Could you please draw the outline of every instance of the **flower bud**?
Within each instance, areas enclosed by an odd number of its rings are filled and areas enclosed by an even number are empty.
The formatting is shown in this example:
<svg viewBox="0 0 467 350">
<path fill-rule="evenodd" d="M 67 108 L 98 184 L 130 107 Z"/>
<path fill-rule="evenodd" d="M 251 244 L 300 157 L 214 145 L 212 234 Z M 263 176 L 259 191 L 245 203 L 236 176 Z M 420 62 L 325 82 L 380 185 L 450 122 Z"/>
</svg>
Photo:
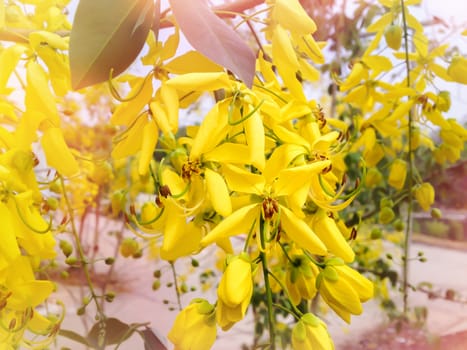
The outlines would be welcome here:
<svg viewBox="0 0 467 350">
<path fill-rule="evenodd" d="M 363 311 L 361 303 L 370 299 L 373 295 L 373 283 L 356 271 L 346 265 L 338 263 L 336 258 L 333 263 L 330 258 L 326 263 L 326 268 L 322 270 L 317 279 L 317 287 L 325 302 L 346 322 L 350 323 L 351 314 L 358 315 Z"/>
<path fill-rule="evenodd" d="M 442 216 L 442 211 L 438 208 L 432 208 L 431 213 L 431 217 L 435 219 L 440 219 Z"/>
<path fill-rule="evenodd" d="M 407 171 L 407 166 L 406 162 L 400 159 L 396 159 L 391 166 L 388 182 L 392 187 L 399 190 L 403 188 L 405 182 Z"/>
<path fill-rule="evenodd" d="M 428 211 L 433 203 L 434 203 L 435 194 L 433 186 L 429 183 L 425 182 L 419 186 L 415 189 L 415 197 L 420 206 L 424 211 Z"/>
<path fill-rule="evenodd" d="M 365 183 L 368 188 L 373 188 L 377 186 L 382 182 L 383 178 L 382 174 L 380 172 L 377 168 L 370 168 L 367 173 L 365 179 Z"/>
<path fill-rule="evenodd" d="M 232 327 L 234 323 L 243 319 L 250 301 L 253 291 L 252 267 L 248 255 L 242 254 L 230 259 L 222 277 L 217 291 L 218 297 L 217 313 L 216 318 L 218 323 L 224 331 Z"/>
<path fill-rule="evenodd" d="M 131 238 L 124 238 L 120 244 L 119 250 L 121 255 L 124 257 L 128 257 L 133 256 L 138 253 L 141 250 L 137 241 Z"/>
<path fill-rule="evenodd" d="M 394 219 L 395 215 L 393 210 L 389 207 L 384 207 L 380 210 L 378 219 L 381 224 L 387 224 L 391 222 Z"/>
<path fill-rule="evenodd" d="M 72 253 L 73 251 L 73 247 L 69 242 L 64 240 L 60 240 L 59 245 L 59 247 L 65 256 L 65 257 L 69 257 Z"/>
<path fill-rule="evenodd" d="M 450 77 L 456 82 L 464 84 L 467 84 L 467 58 L 464 57 L 459 55 L 457 55 L 452 58 L 450 65 L 448 67 L 447 72 Z"/>
<path fill-rule="evenodd" d="M 438 100 L 437 98 L 436 105 L 437 109 L 443 112 L 448 112 L 451 106 L 451 101 L 450 92 L 448 91 L 440 91 L 438 95 Z"/>
<path fill-rule="evenodd" d="M 168 338 L 175 346 L 175 350 L 184 350 L 201 349 L 206 350 L 210 349 L 215 341 L 216 337 L 215 308 L 210 303 L 203 299 L 194 299 L 191 303 L 178 314 L 172 328 L 168 334 Z"/>
<path fill-rule="evenodd" d="M 393 24 L 389 26 L 388 26 L 384 34 L 385 40 L 387 44 L 390 48 L 394 50 L 398 50 L 401 46 L 402 38 L 402 29 L 400 25 Z"/>
<path fill-rule="evenodd" d="M 321 320 L 312 314 L 308 313 L 301 317 L 301 318 L 295 325 L 292 330 L 292 348 L 295 350 L 323 350 L 334 349 L 334 345 L 331 338 L 328 333 L 326 324 Z"/>
<path fill-rule="evenodd" d="M 316 278 L 319 273 L 318 268 L 304 255 L 300 255 L 292 255 L 289 257 L 293 260 L 287 264 L 286 279 L 286 285 L 292 302 L 296 305 L 298 305 L 302 299 L 311 300 L 316 294 L 316 288 L 315 286 Z"/>
</svg>

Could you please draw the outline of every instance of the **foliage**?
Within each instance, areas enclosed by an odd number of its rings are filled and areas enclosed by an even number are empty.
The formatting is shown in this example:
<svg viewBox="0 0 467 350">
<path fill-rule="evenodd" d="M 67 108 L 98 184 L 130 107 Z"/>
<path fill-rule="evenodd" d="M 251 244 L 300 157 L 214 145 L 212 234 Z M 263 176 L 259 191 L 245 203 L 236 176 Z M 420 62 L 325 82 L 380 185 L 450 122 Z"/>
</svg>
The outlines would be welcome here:
<svg viewBox="0 0 467 350">
<path fill-rule="evenodd" d="M 457 120 L 446 116 L 451 106 L 450 93 L 437 89 L 437 81 L 466 84 L 467 59 L 444 44 L 432 43 L 410 8 L 420 0 L 382 0 L 370 6 L 361 1 L 353 19 L 343 16 L 341 26 L 350 23 L 352 30 L 347 33 L 338 30 L 328 35 L 337 58 L 329 64 L 323 51 L 327 43 L 315 40 L 317 26 L 297 0 L 255 1 L 232 2 L 210 8 L 201 1 L 170 0 L 170 8 L 162 12 L 159 1 L 148 0 L 80 1 L 72 26 L 67 17 L 68 0 L 12 1 L 0 3 L 0 92 L 0 173 L 2 186 L 0 208 L 4 231 L 0 254 L 0 337 L 6 350 L 19 347 L 47 348 L 59 334 L 96 349 L 122 343 L 135 332 L 143 338 L 146 349 L 166 347 L 146 323 L 126 324 L 105 314 L 104 304 L 116 298 L 104 283 L 101 295 L 93 279 L 100 265 L 111 276 L 116 258 L 139 258 L 146 255 L 169 262 L 180 311 L 168 337 L 176 349 L 211 348 L 219 328 L 227 332 L 252 309 L 257 321 L 255 348 L 333 349 L 326 324 L 317 316 L 316 302 L 325 304 L 346 322 L 363 311 L 362 304 L 377 294 L 388 302 L 388 288 L 400 284 L 404 297 L 403 312 L 407 314 L 409 248 L 414 203 L 429 212 L 435 200 L 434 189 L 417 166 L 420 153 L 442 165 L 460 160 L 467 133 Z M 83 317 L 93 304 L 95 322 L 86 337 L 69 330 L 60 329 L 65 313 L 43 315 L 38 308 L 52 293 L 54 288 L 50 275 L 61 264 L 62 277 L 79 268 L 89 289 L 76 313 Z M 221 252 L 220 279 L 213 266 L 201 275 L 202 287 L 217 289 L 217 300 L 195 299 L 182 310 L 180 295 L 189 289 L 177 275 L 173 262 L 188 256 L 194 268 L 198 264 L 194 257 L 209 248 Z M 121 224 L 120 230 L 109 232 L 118 249 L 113 256 L 98 257 L 99 221 L 104 218 Z M 213 103 L 198 125 L 179 126 L 183 109 L 196 107 L 207 98 Z M 392 267 L 393 257 L 379 258 L 383 237 L 401 246 L 402 281 Z M 331 73 L 330 101 L 308 97 L 312 84 L 319 84 L 325 72 Z M 84 223 L 92 214 L 97 224 L 93 242 L 88 246 L 83 238 Z M 179 53 L 181 31 L 195 50 Z M 155 272 L 153 289 L 159 289 L 161 272 Z M 361 41 L 360 24 L 366 27 L 368 42 Z M 126 69 L 139 56 L 136 72 Z M 350 60 L 350 71 L 344 70 L 344 61 Z M 236 30 L 244 24 L 251 33 Z M 244 35 L 250 35 L 255 42 L 246 42 Z M 436 129 L 439 142 L 429 132 Z M 362 12 L 371 20 L 362 22 Z M 369 228 L 363 222 L 381 226 Z M 278 314 L 286 321 L 278 324 Z M 267 327 L 268 339 L 262 340 Z"/>
</svg>

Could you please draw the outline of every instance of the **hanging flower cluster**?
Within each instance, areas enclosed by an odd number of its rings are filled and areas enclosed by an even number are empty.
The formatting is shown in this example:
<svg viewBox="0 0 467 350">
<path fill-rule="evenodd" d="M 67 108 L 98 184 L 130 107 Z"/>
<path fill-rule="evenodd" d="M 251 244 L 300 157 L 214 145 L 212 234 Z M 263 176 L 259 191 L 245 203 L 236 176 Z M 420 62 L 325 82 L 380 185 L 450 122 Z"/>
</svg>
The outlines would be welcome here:
<svg viewBox="0 0 467 350">
<path fill-rule="evenodd" d="M 361 303 L 372 297 L 374 287 L 369 280 L 348 266 L 355 258 L 350 243 L 351 231 L 338 217 L 338 212 L 349 205 L 359 190 L 359 183 L 349 184 L 346 179 L 342 153 L 346 146 L 346 125 L 341 121 L 327 117 L 316 100 L 307 99 L 301 79 L 316 81 L 319 77 L 318 71 L 311 65 L 323 63 L 322 44 L 314 41 L 312 34 L 317 28 L 297 1 L 278 1 L 271 4 L 270 23 L 266 31 L 272 42 L 257 59 L 257 75 L 251 88 L 236 80 L 207 59 L 190 52 L 167 62 L 175 53 L 178 42 L 178 29 L 163 45 L 149 39 L 151 49 L 142 62 L 156 67 L 146 78 L 135 77 L 131 83 L 130 99 L 121 103 L 111 116 L 111 123 L 123 128 L 112 154 L 115 160 L 137 154 L 139 176 L 150 176 L 156 190 L 155 201 L 144 202 L 139 213 L 128 214 L 129 224 L 137 235 L 153 241 L 160 249 L 160 257 L 171 262 L 215 244 L 227 253 L 224 273 L 217 288 L 218 299 L 213 306 L 204 300 L 193 302 L 179 314 L 169 337 L 178 349 L 201 348 L 210 348 L 216 330 L 215 323 L 225 331 L 244 318 L 252 297 L 254 281 L 260 280 L 258 270 L 263 272 L 262 284 L 268 294 L 272 293 L 270 285 L 275 284 L 275 293 L 283 293 L 290 298 L 290 313 L 297 317 L 298 323 L 294 332 L 294 344 L 301 349 L 318 343 L 323 350 L 333 347 L 324 323 L 311 314 L 303 314 L 296 306 L 303 300 L 312 300 L 319 290 L 327 303 L 346 321 L 362 312 Z M 179 106 L 191 102 L 205 91 L 211 91 L 221 96 L 199 125 L 187 127 L 186 135 L 177 138 Z M 160 80 L 160 86 L 155 92 L 151 81 L 154 77 Z M 160 161 L 153 161 L 152 156 L 157 144 Z M 192 333 L 193 325 L 198 323 L 205 331 Z M 233 237 L 240 239 L 241 244 L 233 243 Z M 317 339 L 305 339 L 307 334 Z"/>
<path fill-rule="evenodd" d="M 38 274 L 59 248 L 68 259 L 73 251 L 72 244 L 55 236 L 68 231 L 74 233 L 77 257 L 71 256 L 78 267 L 89 268 L 73 220 L 90 208 L 115 220 L 121 219 L 137 238 L 121 237 L 119 252 L 123 257 L 141 257 L 142 247 L 151 246 L 160 258 L 172 263 L 216 246 L 225 253 L 215 300 L 195 299 L 179 313 L 168 337 L 178 350 L 209 349 L 215 341 L 218 328 L 226 332 L 245 317 L 256 293 L 263 295 L 272 345 L 274 349 L 276 307 L 294 319 L 290 339 L 293 349 L 334 349 L 325 323 L 305 307 L 318 296 L 346 323 L 363 311 L 362 304 L 374 296 L 373 282 L 353 268 L 355 228 L 345 222 L 343 212 L 363 189 L 387 184 L 397 191 L 408 189 L 423 210 L 429 210 L 434 201 L 434 188 L 414 171 L 412 153 L 419 148 L 429 149 L 439 164 L 458 160 L 467 138 L 467 132 L 457 121 L 443 117 L 451 105 L 449 93 L 435 89 L 435 78 L 465 84 L 466 59 L 458 54 L 449 58 L 449 66 L 439 61 L 448 54 L 446 45 L 434 47 L 423 33 L 423 27 L 406 7 L 420 1 L 379 0 L 387 12 L 367 29 L 374 36 L 364 54 L 354 61 L 348 76 L 338 81 L 340 101 L 336 111 L 352 111 L 351 128 L 343 115 L 329 115 L 316 99 L 308 97 L 309 82 L 318 82 L 321 72 L 315 67 L 326 62 L 322 49 L 327 45 L 314 39 L 316 26 L 297 0 L 266 0 L 263 16 L 243 18 L 263 25 L 264 42 L 259 40 L 254 79 L 246 83 L 196 50 L 177 55 L 181 22 L 177 24 L 176 1 L 170 1 L 174 17 L 165 18 L 174 32 L 162 43 L 152 30 L 146 40 L 148 50 L 140 62 L 150 71 L 144 76 L 127 73 L 109 81 L 109 89 L 84 89 L 77 92 L 86 104 L 97 106 L 110 94 L 118 101 L 115 105 L 105 100 L 96 125 L 79 126 L 80 106 L 68 93 L 71 89 L 67 32 L 71 27 L 64 10 L 69 1 L 27 2 L 23 9 L 13 1 L 0 5 L 0 30 L 20 28 L 26 33 L 0 49 L 0 214 L 3 227 L 0 249 L 0 346 L 10 350 L 22 345 L 37 349 L 49 347 L 59 329 L 62 318 L 42 315 L 38 308 L 56 288 L 51 281 L 38 279 Z M 132 5 L 123 1 L 124 25 L 138 11 L 131 35 L 141 30 L 154 11 L 154 2 L 141 0 Z M 179 127 L 180 111 L 188 107 L 195 108 L 207 94 L 216 98 L 198 125 Z M 351 182 L 346 157 L 350 153 L 362 154 L 358 170 L 366 177 Z M 389 223 L 396 219 L 391 200 L 380 204 L 379 222 Z M 393 61 L 405 62 L 411 67 L 401 80 L 384 79 L 397 68 Z M 105 330 L 106 317 L 96 301 L 97 329 Z M 436 127 L 442 143 L 435 145 L 424 126 Z M 12 82 L 23 86 L 19 103 L 14 103 Z M 53 170 L 39 169 L 33 149 L 39 156 Z M 393 60 L 376 49 L 392 49 Z M 121 97 L 121 85 L 129 86 L 128 96 Z M 379 170 L 383 159 L 388 160 L 385 175 Z M 99 212 L 100 199 L 107 204 L 108 210 Z M 75 87 L 92 77 L 84 76 Z M 63 218 L 57 225 L 53 216 Z M 98 298 L 90 286 L 92 299 Z M 98 340 L 106 341 L 104 331 Z M 107 126 L 103 118 L 110 116 Z"/>
</svg>

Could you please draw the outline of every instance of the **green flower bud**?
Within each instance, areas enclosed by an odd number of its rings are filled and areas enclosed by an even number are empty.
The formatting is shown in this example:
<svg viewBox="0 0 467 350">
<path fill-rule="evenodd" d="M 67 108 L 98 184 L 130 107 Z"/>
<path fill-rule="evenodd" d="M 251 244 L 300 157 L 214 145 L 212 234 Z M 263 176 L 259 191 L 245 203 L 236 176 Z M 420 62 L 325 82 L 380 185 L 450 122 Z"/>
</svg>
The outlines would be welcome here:
<svg viewBox="0 0 467 350">
<path fill-rule="evenodd" d="M 60 240 L 59 245 L 59 247 L 64 255 L 68 258 L 72 253 L 73 251 L 73 247 L 68 241 L 64 240 Z"/>
<path fill-rule="evenodd" d="M 132 238 L 124 238 L 120 244 L 119 250 L 121 255 L 124 257 L 128 257 L 133 256 L 139 252 L 140 248 L 138 242 Z"/>
<path fill-rule="evenodd" d="M 438 208 L 432 208 L 431 211 L 431 217 L 435 219 L 439 219 L 442 218 L 442 211 Z"/>
<path fill-rule="evenodd" d="M 402 40 L 402 29 L 400 25 L 396 25 L 395 24 L 391 25 L 386 29 L 384 34 L 385 40 L 387 44 L 390 48 L 394 50 L 398 50 L 401 46 Z"/>
<path fill-rule="evenodd" d="M 387 224 L 391 222 L 395 217 L 394 211 L 391 208 L 387 207 L 382 207 L 379 213 L 379 222 L 382 224 Z"/>
<path fill-rule="evenodd" d="M 373 240 L 374 240 L 382 238 L 382 230 L 379 228 L 373 228 L 370 234 L 370 238 Z"/>
</svg>

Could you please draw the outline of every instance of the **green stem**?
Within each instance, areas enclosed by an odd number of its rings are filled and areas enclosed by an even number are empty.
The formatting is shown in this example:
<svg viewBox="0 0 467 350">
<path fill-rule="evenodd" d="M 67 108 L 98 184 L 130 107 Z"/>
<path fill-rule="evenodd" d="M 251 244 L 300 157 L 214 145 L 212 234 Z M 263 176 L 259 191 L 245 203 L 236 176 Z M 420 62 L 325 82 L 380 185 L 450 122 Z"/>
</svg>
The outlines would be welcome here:
<svg viewBox="0 0 467 350">
<path fill-rule="evenodd" d="M 263 275 L 265 283 L 266 295 L 266 303 L 268 311 L 268 315 L 270 347 L 268 348 L 271 350 L 275 350 L 275 316 L 273 307 L 272 292 L 268 277 L 269 273 L 266 252 L 261 250 L 260 257 L 262 265 Z M 261 245 L 265 246 L 266 242 L 265 235 L 265 224 L 263 219 L 261 219 L 260 224 L 260 233 Z"/>
<path fill-rule="evenodd" d="M 413 114 L 411 109 L 408 115 L 408 156 L 407 154 L 408 161 L 408 179 L 407 183 L 408 191 L 408 205 L 406 227 L 403 250 L 403 287 L 403 312 L 405 316 L 407 316 L 408 308 L 409 278 L 409 261 L 408 257 L 409 253 L 412 229 L 413 191 L 412 192 L 413 182 L 413 155 L 412 142 L 411 142 L 413 135 L 412 131 L 413 123 Z M 401 0 L 402 16 L 403 21 L 405 60 L 406 71 L 407 77 L 406 82 L 407 87 L 411 87 L 410 69 L 408 39 L 408 32 L 404 0 Z"/>
<path fill-rule="evenodd" d="M 99 321 L 104 322 L 106 317 L 98 301 L 98 297 L 94 289 L 93 283 L 91 277 L 86 256 L 84 252 L 76 226 L 74 219 L 73 210 L 69 198 L 67 194 L 65 183 L 63 177 L 59 175 L 60 182 L 63 195 L 68 212 L 70 215 L 70 222 L 72 230 L 72 234 L 75 241 L 79 257 L 81 264 L 91 296 L 92 301 L 93 300 L 96 307 L 96 311 L 99 316 Z"/>
<path fill-rule="evenodd" d="M 293 303 L 287 288 L 283 283 L 283 282 L 276 277 L 273 273 L 269 272 L 268 271 L 268 275 L 269 275 L 275 279 L 278 284 L 279 284 L 286 295 L 286 296 L 289 301 L 292 308 L 292 310 L 287 309 L 287 310 L 289 313 L 293 313 L 296 318 L 299 319 L 303 314 L 295 305 L 294 303 Z M 276 305 L 278 304 L 273 304 Z"/>
<path fill-rule="evenodd" d="M 177 302 L 179 310 L 180 311 L 182 310 L 182 306 L 181 302 L 180 291 L 179 291 L 177 278 L 175 266 L 173 262 L 170 262 L 170 264 L 173 276 L 174 282 L 174 286 L 177 297 Z"/>
</svg>

